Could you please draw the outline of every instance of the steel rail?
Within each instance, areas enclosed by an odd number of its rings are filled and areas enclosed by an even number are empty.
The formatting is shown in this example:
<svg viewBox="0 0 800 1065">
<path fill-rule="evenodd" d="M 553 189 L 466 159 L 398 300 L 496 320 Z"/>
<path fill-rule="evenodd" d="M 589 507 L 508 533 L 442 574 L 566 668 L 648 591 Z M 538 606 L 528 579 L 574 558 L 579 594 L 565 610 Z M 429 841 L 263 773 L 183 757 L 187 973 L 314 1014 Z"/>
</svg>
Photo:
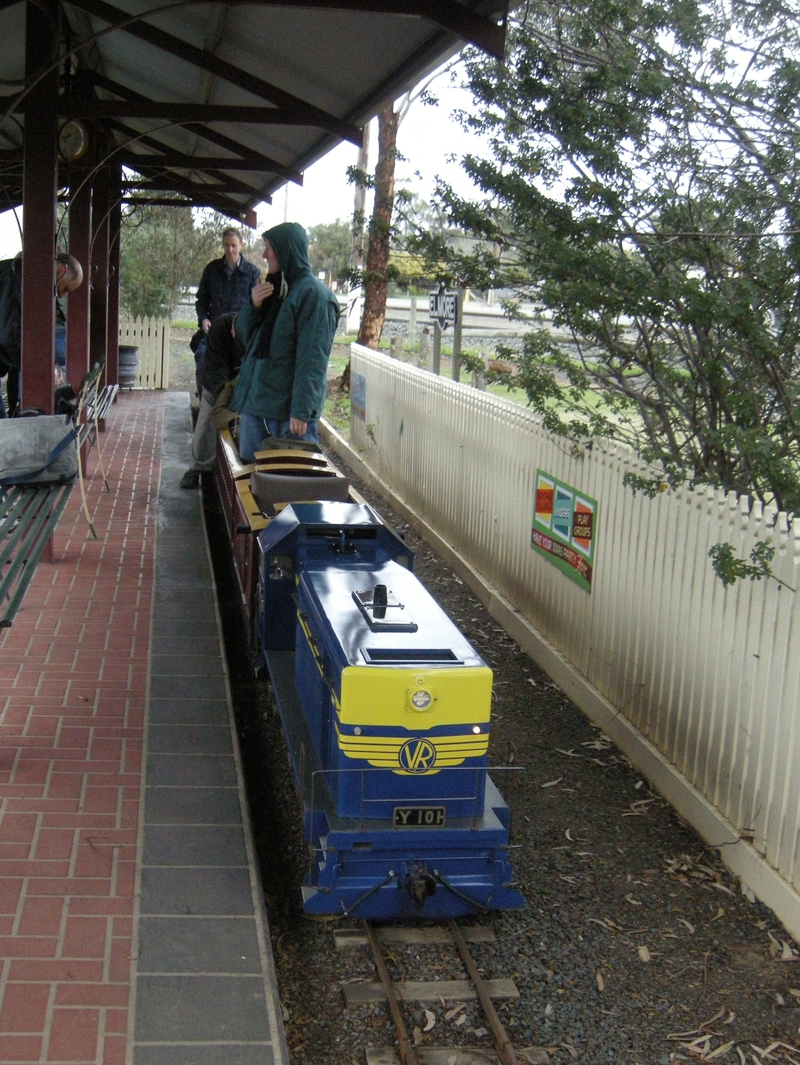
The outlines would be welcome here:
<svg viewBox="0 0 800 1065">
<path fill-rule="evenodd" d="M 418 1065 L 418 1061 L 416 1056 L 403 1019 L 393 982 L 382 956 L 379 943 L 372 927 L 368 921 L 364 919 L 363 924 L 371 948 L 378 972 L 385 991 L 398 1038 L 400 1058 L 404 1065 Z"/>
<path fill-rule="evenodd" d="M 518 1059 L 503 1025 L 499 1018 L 485 984 L 469 951 L 465 940 L 456 922 L 452 918 L 448 920 L 448 926 L 470 977 L 477 991 L 482 1007 L 492 1029 L 498 1052 L 505 1065 L 519 1065 Z"/>
</svg>

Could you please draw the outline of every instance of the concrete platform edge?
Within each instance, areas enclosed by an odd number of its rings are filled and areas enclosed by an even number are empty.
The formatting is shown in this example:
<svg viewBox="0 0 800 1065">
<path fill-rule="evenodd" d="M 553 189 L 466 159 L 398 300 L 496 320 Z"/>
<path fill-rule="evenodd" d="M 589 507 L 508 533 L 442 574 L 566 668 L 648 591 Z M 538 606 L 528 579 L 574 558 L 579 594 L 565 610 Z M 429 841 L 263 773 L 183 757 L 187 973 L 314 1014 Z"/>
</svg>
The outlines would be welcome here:
<svg viewBox="0 0 800 1065">
<path fill-rule="evenodd" d="M 214 601 L 217 629 L 220 641 L 234 759 L 239 789 L 242 800 L 242 816 L 248 862 L 265 986 L 266 998 L 270 1012 L 272 1029 L 278 1034 L 274 1047 L 275 1065 L 288 1065 L 289 1057 L 282 1015 L 276 1005 L 280 1006 L 279 990 L 269 934 L 268 920 L 259 870 L 249 806 L 247 802 L 241 754 L 232 701 L 227 663 L 224 650 L 217 584 L 214 575 L 207 529 L 203 521 L 203 529 Z M 202 488 L 199 496 L 202 504 Z"/>
</svg>

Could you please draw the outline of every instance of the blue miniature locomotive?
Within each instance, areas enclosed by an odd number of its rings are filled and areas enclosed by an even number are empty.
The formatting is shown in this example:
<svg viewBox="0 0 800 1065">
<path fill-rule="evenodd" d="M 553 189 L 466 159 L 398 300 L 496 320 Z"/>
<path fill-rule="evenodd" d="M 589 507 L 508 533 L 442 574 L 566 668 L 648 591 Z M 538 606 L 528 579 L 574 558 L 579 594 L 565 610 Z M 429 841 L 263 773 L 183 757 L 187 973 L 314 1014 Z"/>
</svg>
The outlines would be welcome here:
<svg viewBox="0 0 800 1065">
<path fill-rule="evenodd" d="M 314 502 L 288 505 L 259 533 L 258 636 L 271 676 L 302 801 L 309 866 L 303 889 L 304 910 L 317 914 L 350 914 L 371 918 L 410 916 L 441 917 L 522 906 L 508 861 L 509 811 L 487 771 L 492 673 L 412 573 L 412 553 L 367 504 Z"/>
</svg>

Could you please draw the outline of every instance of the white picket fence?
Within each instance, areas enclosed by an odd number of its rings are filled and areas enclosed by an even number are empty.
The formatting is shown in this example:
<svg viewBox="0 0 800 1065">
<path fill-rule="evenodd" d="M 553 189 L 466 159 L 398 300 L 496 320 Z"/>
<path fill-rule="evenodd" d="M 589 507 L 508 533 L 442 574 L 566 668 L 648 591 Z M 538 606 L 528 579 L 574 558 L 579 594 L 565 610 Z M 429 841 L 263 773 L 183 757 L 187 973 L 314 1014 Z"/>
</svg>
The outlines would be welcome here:
<svg viewBox="0 0 800 1065">
<path fill-rule="evenodd" d="M 120 318 L 119 333 L 119 344 L 138 347 L 138 365 L 135 387 L 145 389 L 167 389 L 169 380 L 170 333 L 170 322 L 166 318 L 137 317 L 133 318 Z"/>
<path fill-rule="evenodd" d="M 369 466 L 515 608 L 658 750 L 733 828 L 732 839 L 749 840 L 786 887 L 800 888 L 800 594 L 800 521 L 788 522 L 785 514 L 706 489 L 666 491 L 652 500 L 623 486 L 625 471 L 647 472 L 634 453 L 600 440 L 590 450 L 576 454 L 568 441 L 547 435 L 534 413 L 507 400 L 462 386 L 354 345 L 352 365 L 354 396 L 362 386 L 366 416 L 351 416 L 351 444 Z M 598 501 L 592 593 L 582 589 L 530 546 L 537 468 Z M 747 559 L 753 546 L 762 539 L 776 548 L 772 571 L 779 580 L 739 581 L 726 589 L 713 571 L 707 551 L 716 543 L 729 542 L 738 557 Z"/>
</svg>

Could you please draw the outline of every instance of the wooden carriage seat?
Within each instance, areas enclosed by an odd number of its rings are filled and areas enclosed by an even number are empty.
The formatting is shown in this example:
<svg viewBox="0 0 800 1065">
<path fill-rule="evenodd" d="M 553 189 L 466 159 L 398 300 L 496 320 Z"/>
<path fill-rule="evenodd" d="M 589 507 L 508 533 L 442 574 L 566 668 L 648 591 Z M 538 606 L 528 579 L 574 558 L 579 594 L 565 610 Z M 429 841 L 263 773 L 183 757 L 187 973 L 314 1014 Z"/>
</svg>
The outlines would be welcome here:
<svg viewBox="0 0 800 1065">
<path fill-rule="evenodd" d="M 326 475 L 320 471 L 295 472 L 273 472 L 257 471 L 252 474 L 250 485 L 252 494 L 261 512 L 268 515 L 275 515 L 277 505 L 307 501 L 348 501 L 350 486 L 349 479 L 331 469 Z"/>
</svg>

